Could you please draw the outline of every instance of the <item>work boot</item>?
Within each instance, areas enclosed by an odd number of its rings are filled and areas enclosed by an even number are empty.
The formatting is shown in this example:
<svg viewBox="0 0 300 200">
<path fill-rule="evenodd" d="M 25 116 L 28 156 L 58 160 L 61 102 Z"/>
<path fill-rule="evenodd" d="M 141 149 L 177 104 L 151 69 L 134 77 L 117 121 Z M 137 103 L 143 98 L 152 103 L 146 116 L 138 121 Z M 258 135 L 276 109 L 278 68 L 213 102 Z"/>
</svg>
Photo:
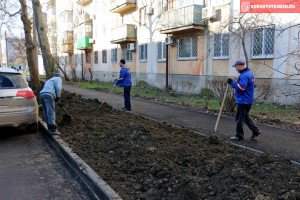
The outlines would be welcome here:
<svg viewBox="0 0 300 200">
<path fill-rule="evenodd" d="M 237 136 L 232 136 L 234 137 L 230 137 L 230 140 L 233 141 L 240 141 L 244 139 Z"/>
<path fill-rule="evenodd" d="M 256 133 L 252 133 L 251 140 L 253 140 L 261 134 L 261 131 L 260 131 Z"/>
<path fill-rule="evenodd" d="M 50 130 L 47 132 L 51 135 L 61 135 L 61 133 L 56 130 Z"/>
</svg>

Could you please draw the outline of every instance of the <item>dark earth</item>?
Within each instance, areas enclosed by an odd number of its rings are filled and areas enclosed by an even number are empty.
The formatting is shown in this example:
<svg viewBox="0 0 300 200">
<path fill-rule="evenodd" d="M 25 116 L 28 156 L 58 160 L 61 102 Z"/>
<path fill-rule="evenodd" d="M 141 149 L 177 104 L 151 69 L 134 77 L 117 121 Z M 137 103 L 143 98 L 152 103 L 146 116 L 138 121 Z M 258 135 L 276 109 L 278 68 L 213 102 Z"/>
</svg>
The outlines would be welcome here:
<svg viewBox="0 0 300 200">
<path fill-rule="evenodd" d="M 257 156 L 238 149 L 222 142 L 218 145 L 210 144 L 206 138 L 196 134 L 185 128 L 177 128 L 165 123 L 160 123 L 127 112 L 117 111 L 105 104 L 100 109 L 100 103 L 96 100 L 83 99 L 78 95 L 64 92 L 62 101 L 73 117 L 72 124 L 67 124 L 62 121 L 63 111 L 58 107 L 59 130 L 63 133 L 62 137 L 77 154 L 85 161 L 124 199 L 190 199 L 300 199 L 300 170 L 295 168 L 289 160 L 284 160 L 268 154 Z"/>
</svg>

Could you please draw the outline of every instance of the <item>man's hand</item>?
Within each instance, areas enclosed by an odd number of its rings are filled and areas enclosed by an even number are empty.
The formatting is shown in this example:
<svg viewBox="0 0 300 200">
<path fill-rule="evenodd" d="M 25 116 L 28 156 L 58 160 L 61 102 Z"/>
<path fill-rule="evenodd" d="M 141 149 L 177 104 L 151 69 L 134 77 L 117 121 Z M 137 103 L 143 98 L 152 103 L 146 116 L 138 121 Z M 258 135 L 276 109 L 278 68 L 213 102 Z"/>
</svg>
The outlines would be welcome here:
<svg viewBox="0 0 300 200">
<path fill-rule="evenodd" d="M 227 83 L 228 84 L 230 85 L 233 81 L 231 78 L 228 78 Z"/>
</svg>

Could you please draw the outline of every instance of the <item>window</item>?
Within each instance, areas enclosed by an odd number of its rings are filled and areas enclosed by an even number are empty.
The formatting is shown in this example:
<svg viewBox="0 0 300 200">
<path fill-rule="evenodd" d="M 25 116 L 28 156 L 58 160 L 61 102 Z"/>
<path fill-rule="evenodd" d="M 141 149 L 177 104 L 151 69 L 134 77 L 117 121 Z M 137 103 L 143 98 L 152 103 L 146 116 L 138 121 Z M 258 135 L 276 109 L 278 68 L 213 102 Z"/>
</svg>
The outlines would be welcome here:
<svg viewBox="0 0 300 200">
<path fill-rule="evenodd" d="M 218 34 L 214 35 L 214 53 L 214 58 L 228 58 L 229 56 L 229 35 L 227 34 Z"/>
<path fill-rule="evenodd" d="M 117 48 L 113 49 L 111 51 L 111 61 L 112 63 L 116 63 L 117 61 Z"/>
<path fill-rule="evenodd" d="M 140 45 L 139 48 L 139 57 L 140 61 L 147 61 L 147 50 L 148 52 L 147 46 L 149 45 L 145 44 L 142 44 L 144 45 Z"/>
<path fill-rule="evenodd" d="M 140 25 L 142 26 L 146 25 L 146 18 L 147 20 L 146 16 L 147 18 L 146 11 L 146 7 L 144 7 L 140 9 L 139 12 L 139 17 Z"/>
<path fill-rule="evenodd" d="M 275 29 L 271 28 L 266 28 L 262 29 L 255 29 L 252 34 L 252 57 L 255 58 L 272 58 L 274 53 L 274 39 Z"/>
<path fill-rule="evenodd" d="M 127 47 L 125 44 L 122 48 L 122 57 L 128 62 L 132 62 L 133 60 L 133 55 L 132 51 L 128 50 L 127 51 Z"/>
<path fill-rule="evenodd" d="M 102 50 L 102 63 L 107 63 L 107 50 Z"/>
<path fill-rule="evenodd" d="M 98 51 L 95 51 L 94 54 L 94 64 L 98 64 Z"/>
<path fill-rule="evenodd" d="M 91 63 L 91 52 L 86 52 L 86 63 L 89 64 Z"/>
<path fill-rule="evenodd" d="M 157 60 L 160 61 L 166 61 L 166 49 L 167 47 L 164 42 L 159 42 L 157 46 Z"/>
<path fill-rule="evenodd" d="M 197 41 L 198 41 L 197 37 L 183 37 L 185 38 L 180 38 L 178 41 L 178 60 L 196 60 L 197 58 Z"/>
</svg>

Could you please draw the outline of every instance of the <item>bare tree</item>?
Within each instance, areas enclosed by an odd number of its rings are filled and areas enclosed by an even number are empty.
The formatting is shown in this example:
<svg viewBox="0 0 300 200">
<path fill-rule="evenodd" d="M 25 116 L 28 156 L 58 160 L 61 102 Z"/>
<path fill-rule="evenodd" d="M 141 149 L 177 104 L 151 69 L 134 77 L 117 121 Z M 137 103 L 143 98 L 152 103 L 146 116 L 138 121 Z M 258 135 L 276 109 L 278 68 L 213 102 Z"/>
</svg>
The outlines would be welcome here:
<svg viewBox="0 0 300 200">
<path fill-rule="evenodd" d="M 34 60 L 34 56 L 35 52 L 36 44 L 34 44 L 32 36 L 32 25 L 30 20 L 28 16 L 27 5 L 26 0 L 19 0 L 19 1 L 21 5 L 21 19 L 23 23 L 24 27 L 25 36 L 26 44 L 25 42 L 26 50 L 27 60 L 29 68 L 31 80 L 30 82 L 31 86 L 37 96 L 39 94 L 40 86 L 40 82 L 38 68 L 35 61 Z"/>
<path fill-rule="evenodd" d="M 55 70 L 53 57 L 52 57 L 50 49 L 49 41 L 48 39 L 46 30 L 47 30 L 43 17 L 42 8 L 39 0 L 32 0 L 32 2 L 34 17 L 35 20 L 39 43 L 42 54 L 44 66 L 46 74 L 47 79 L 51 78 L 53 75 L 54 70 Z"/>
</svg>

